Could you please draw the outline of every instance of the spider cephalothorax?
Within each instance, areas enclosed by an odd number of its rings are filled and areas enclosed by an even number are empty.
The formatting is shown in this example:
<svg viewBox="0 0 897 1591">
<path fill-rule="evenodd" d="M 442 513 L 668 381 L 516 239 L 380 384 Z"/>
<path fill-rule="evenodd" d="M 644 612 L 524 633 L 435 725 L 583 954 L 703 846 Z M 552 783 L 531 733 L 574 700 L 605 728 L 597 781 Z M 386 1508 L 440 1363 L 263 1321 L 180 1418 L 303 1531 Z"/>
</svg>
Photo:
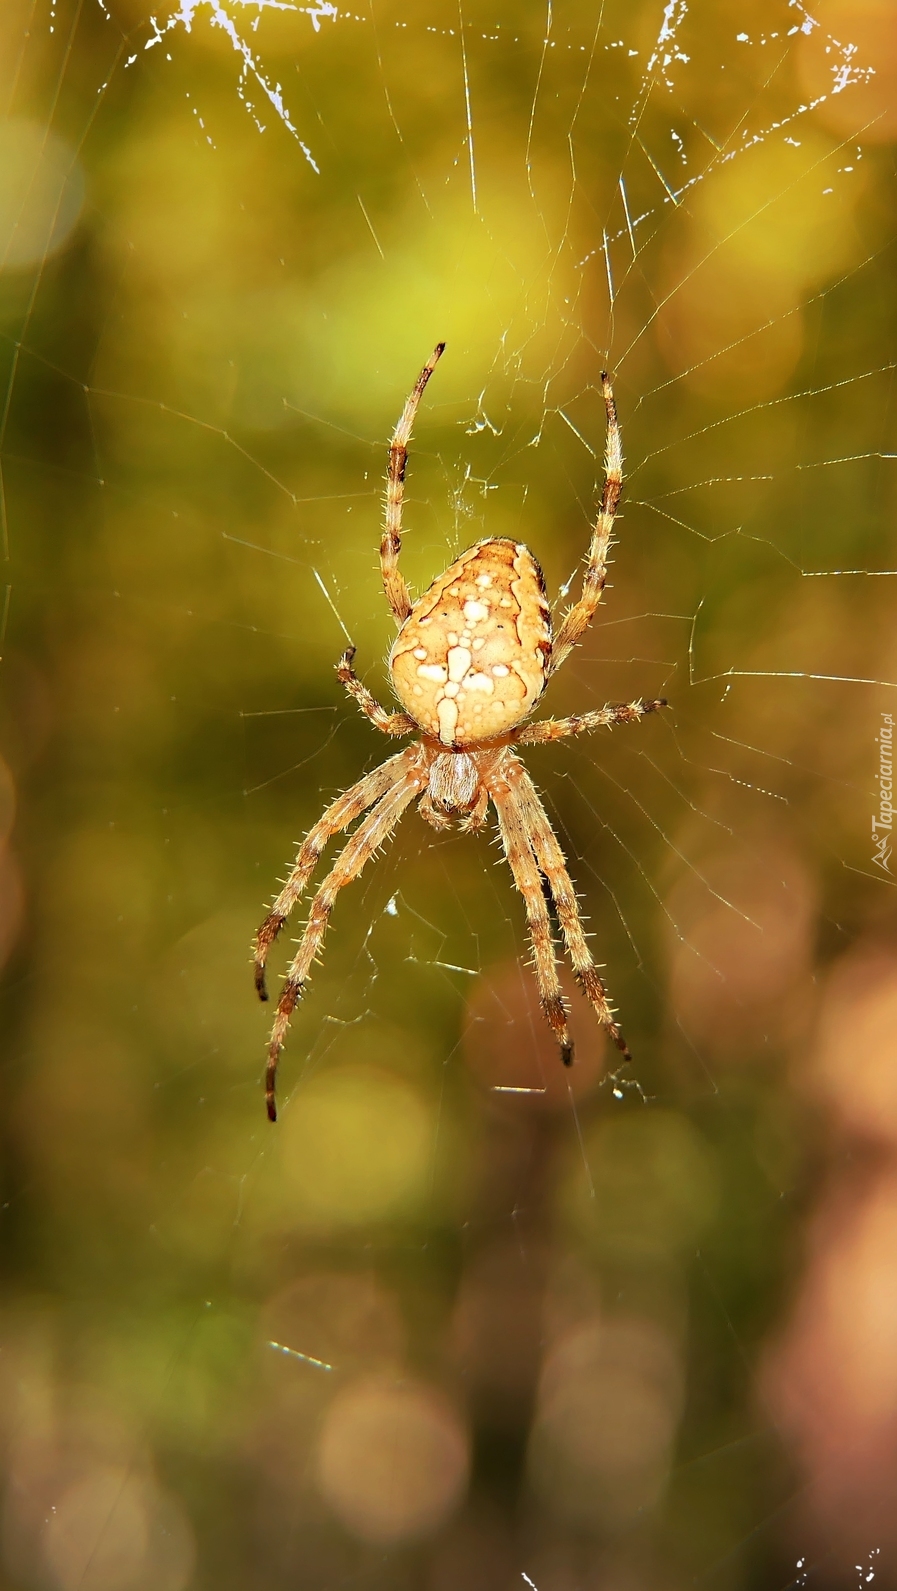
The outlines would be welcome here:
<svg viewBox="0 0 897 1591">
<path fill-rule="evenodd" d="M 414 604 L 398 566 L 407 446 L 419 401 L 445 345 L 440 343 L 420 374 L 396 428 L 389 450 L 385 520 L 380 555 L 385 595 L 400 627 L 388 659 L 392 683 L 405 712 L 387 712 L 352 671 L 355 648 L 349 647 L 338 664 L 338 678 L 378 729 L 390 736 L 419 735 L 417 741 L 373 770 L 333 803 L 305 838 L 288 880 L 258 932 L 255 943 L 256 987 L 266 1000 L 265 965 L 269 949 L 303 891 L 328 840 L 361 819 L 314 898 L 307 923 L 280 997 L 270 1043 L 266 1079 L 267 1114 L 274 1121 L 276 1067 L 293 1011 L 303 992 L 339 890 L 356 877 L 416 798 L 421 815 L 435 828 L 480 829 L 494 805 L 503 848 L 526 909 L 542 1005 L 567 1065 L 573 1057 L 543 882 L 544 878 L 577 981 L 624 1057 L 629 1053 L 588 946 L 564 857 L 533 783 L 514 749 L 640 718 L 667 704 L 661 699 L 614 705 L 567 719 L 525 723 L 550 678 L 585 632 L 603 593 L 610 537 L 621 488 L 622 455 L 614 401 L 607 375 L 601 375 L 608 422 L 604 486 L 580 598 L 563 617 L 555 638 L 541 568 L 525 545 L 501 538 L 486 539 L 460 555 Z"/>
</svg>

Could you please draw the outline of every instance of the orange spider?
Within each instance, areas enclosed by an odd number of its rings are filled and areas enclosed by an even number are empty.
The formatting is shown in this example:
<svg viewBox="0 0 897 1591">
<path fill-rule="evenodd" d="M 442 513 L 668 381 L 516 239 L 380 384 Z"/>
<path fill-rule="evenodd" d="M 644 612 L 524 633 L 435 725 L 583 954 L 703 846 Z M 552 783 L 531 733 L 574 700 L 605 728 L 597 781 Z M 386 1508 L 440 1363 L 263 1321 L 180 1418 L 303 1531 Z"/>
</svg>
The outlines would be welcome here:
<svg viewBox="0 0 897 1591">
<path fill-rule="evenodd" d="M 582 638 L 601 599 L 622 477 L 621 439 L 608 375 L 601 375 L 607 418 L 605 481 L 580 598 L 563 616 L 555 639 L 541 567 L 525 545 L 503 538 L 487 538 L 460 555 L 415 604 L 399 567 L 407 448 L 420 399 L 445 345 L 440 343 L 416 380 L 390 443 L 383 533 L 379 557 L 386 599 L 400 627 L 388 659 L 394 689 L 405 711 L 384 710 L 353 672 L 354 647 L 348 647 L 337 667 L 337 677 L 374 725 L 388 736 L 420 735 L 418 740 L 368 774 L 332 803 L 305 838 L 290 876 L 257 933 L 254 945 L 256 989 L 266 1000 L 265 965 L 269 949 L 304 890 L 326 844 L 366 812 L 314 897 L 306 926 L 279 999 L 268 1052 L 266 1094 L 269 1119 L 276 1120 L 275 1085 L 278 1060 L 294 1008 L 302 996 L 339 891 L 357 877 L 416 798 L 421 815 L 437 830 L 457 824 L 467 832 L 483 828 L 491 799 L 512 877 L 524 900 L 543 1009 L 568 1066 L 573 1055 L 542 879 L 546 882 L 576 978 L 599 1019 L 625 1057 L 630 1056 L 588 945 L 563 853 L 530 776 L 512 748 L 546 742 L 613 724 L 634 722 L 668 704 L 662 699 L 609 706 L 571 718 L 525 724 L 550 678 Z"/>
</svg>

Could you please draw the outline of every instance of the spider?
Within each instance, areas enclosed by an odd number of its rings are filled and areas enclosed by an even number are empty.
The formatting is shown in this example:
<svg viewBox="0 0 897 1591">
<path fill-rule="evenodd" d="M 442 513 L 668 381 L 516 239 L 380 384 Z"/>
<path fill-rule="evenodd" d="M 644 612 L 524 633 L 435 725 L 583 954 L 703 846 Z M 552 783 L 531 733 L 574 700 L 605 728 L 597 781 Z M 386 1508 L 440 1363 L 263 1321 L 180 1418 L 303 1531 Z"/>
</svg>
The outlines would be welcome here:
<svg viewBox="0 0 897 1591">
<path fill-rule="evenodd" d="M 586 632 L 601 598 L 622 478 L 621 441 L 611 384 L 605 372 L 601 377 L 607 419 L 604 484 L 580 596 L 562 618 L 554 638 L 543 574 L 527 546 L 505 538 L 486 538 L 461 554 L 415 603 L 399 568 L 407 449 L 420 400 L 446 344 L 440 342 L 418 376 L 390 441 L 380 565 L 386 600 L 400 627 L 387 660 L 394 690 L 405 711 L 390 712 L 378 703 L 352 669 L 355 647 L 349 646 L 337 665 L 337 678 L 376 728 L 391 738 L 414 734 L 420 738 L 363 777 L 329 806 L 301 844 L 295 865 L 253 942 L 258 996 L 266 1001 L 265 965 L 270 948 L 304 890 L 327 843 L 361 818 L 313 899 L 307 924 L 287 973 L 271 1033 L 266 1072 L 266 1098 L 269 1120 L 276 1121 L 275 1083 L 278 1062 L 293 1011 L 302 996 L 339 891 L 357 877 L 393 831 L 404 811 L 417 799 L 421 816 L 438 831 L 457 824 L 466 833 L 482 830 L 492 801 L 504 852 L 525 906 L 542 1008 L 567 1066 L 574 1059 L 543 879 L 579 985 L 623 1057 L 631 1057 L 589 948 L 564 856 L 530 776 L 513 748 L 544 743 L 619 723 L 632 723 L 668 704 L 662 699 L 613 705 L 564 719 L 526 723 L 548 682 Z"/>
</svg>

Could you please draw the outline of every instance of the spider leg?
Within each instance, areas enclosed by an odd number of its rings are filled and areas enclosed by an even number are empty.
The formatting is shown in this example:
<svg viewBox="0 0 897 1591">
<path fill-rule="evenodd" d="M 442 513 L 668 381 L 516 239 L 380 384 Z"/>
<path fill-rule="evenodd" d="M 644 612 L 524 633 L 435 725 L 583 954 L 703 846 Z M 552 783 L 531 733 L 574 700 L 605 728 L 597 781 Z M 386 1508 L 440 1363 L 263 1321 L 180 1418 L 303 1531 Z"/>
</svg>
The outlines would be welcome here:
<svg viewBox="0 0 897 1591">
<path fill-rule="evenodd" d="M 266 1073 L 266 1101 L 269 1120 L 276 1121 L 275 1083 L 279 1056 L 283 1047 L 292 1014 L 303 992 L 326 930 L 335 900 L 340 890 L 358 876 L 366 864 L 389 836 L 405 810 L 421 789 L 424 781 L 421 774 L 410 769 L 385 793 L 349 839 L 313 899 L 308 920 L 296 953 L 290 965 L 277 1008 L 269 1045 Z"/>
<path fill-rule="evenodd" d="M 607 374 L 602 372 L 601 380 L 607 419 L 605 458 L 605 478 L 600 506 L 591 540 L 581 596 L 563 617 L 553 647 L 548 671 L 551 675 L 560 667 L 573 647 L 582 639 L 600 602 L 607 575 L 607 559 L 615 516 L 621 493 L 622 477 L 622 446 L 613 393 Z"/>
<path fill-rule="evenodd" d="M 413 606 L 405 580 L 398 567 L 401 540 L 405 474 L 408 444 L 417 410 L 426 385 L 445 347 L 445 343 L 439 343 L 422 370 L 407 400 L 390 442 L 388 461 L 384 522 L 380 551 L 381 572 L 385 594 L 391 610 L 400 624 L 409 616 Z"/>
<path fill-rule="evenodd" d="M 331 838 L 345 830 L 351 823 L 405 777 L 410 767 L 412 748 L 407 748 L 373 770 L 335 800 L 309 832 L 299 850 L 296 862 L 284 886 L 255 936 L 254 947 L 255 983 L 260 999 L 267 1000 L 265 966 L 269 950 L 306 886 L 321 854 Z"/>
<path fill-rule="evenodd" d="M 401 712 L 390 713 L 380 705 L 367 688 L 357 677 L 352 666 L 356 650 L 353 645 L 344 652 L 337 667 L 337 677 L 348 693 L 358 704 L 361 710 L 381 732 L 393 736 L 400 736 L 414 732 L 418 727 L 414 719 L 408 714 Z"/>
<path fill-rule="evenodd" d="M 643 717 L 667 706 L 666 698 L 646 701 L 640 700 L 627 704 L 608 705 L 598 710 L 560 720 L 550 719 L 531 724 L 515 733 L 514 744 L 538 744 L 576 735 L 602 727 L 610 727 L 615 724 L 637 722 Z"/>
<path fill-rule="evenodd" d="M 605 986 L 589 950 L 574 890 L 562 851 L 534 785 L 523 765 L 516 758 L 507 771 L 511 792 L 511 800 L 519 812 L 519 821 L 529 836 L 538 865 L 547 882 L 577 981 L 593 1008 L 600 1023 L 606 1028 L 614 1043 L 628 1061 L 631 1055 L 609 1002 Z"/>
<path fill-rule="evenodd" d="M 560 1047 L 563 1064 L 572 1065 L 573 1047 L 568 1027 L 566 1010 L 558 975 L 554 944 L 538 866 L 529 839 L 521 808 L 510 787 L 503 781 L 491 783 L 490 792 L 496 811 L 502 844 L 517 888 L 523 897 L 530 934 L 542 1009 Z"/>
</svg>

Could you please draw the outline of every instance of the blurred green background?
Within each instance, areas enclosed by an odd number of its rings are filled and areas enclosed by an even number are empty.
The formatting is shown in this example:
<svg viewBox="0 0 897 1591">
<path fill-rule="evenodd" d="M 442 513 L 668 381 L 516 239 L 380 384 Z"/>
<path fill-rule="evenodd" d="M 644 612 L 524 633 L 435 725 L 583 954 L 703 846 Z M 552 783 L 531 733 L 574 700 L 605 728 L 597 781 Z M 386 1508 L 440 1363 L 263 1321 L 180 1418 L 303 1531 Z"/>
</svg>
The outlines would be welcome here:
<svg viewBox="0 0 897 1591">
<path fill-rule="evenodd" d="M 0 455 L 5 566 L 2 651 L 3 1283 L 0 1299 L 1 1585 L 11 1591 L 185 1591 L 191 1587 L 398 1591 L 666 1591 L 897 1583 L 897 979 L 890 851 L 873 846 L 897 676 L 893 591 L 897 18 L 892 0 L 648 3 L 376 0 L 368 9 L 196 0 L 7 0 L 0 14 Z M 302 836 L 329 800 L 389 751 L 338 689 L 332 669 L 350 636 L 363 678 L 388 701 L 384 661 L 393 633 L 376 566 L 386 442 L 420 364 L 439 338 L 448 350 L 425 395 L 410 459 L 404 571 L 418 591 L 483 534 L 525 539 L 557 594 L 576 582 L 602 473 L 601 368 L 613 372 L 628 463 L 611 590 L 590 635 L 549 691 L 551 714 L 662 693 L 669 715 L 527 755 L 562 841 L 635 1062 L 621 1073 L 573 991 L 578 1067 L 564 1076 L 536 1008 L 523 916 L 494 837 L 436 836 L 412 811 L 386 851 L 342 899 L 281 1064 L 281 1121 L 267 1124 L 260 1081 L 269 1016 L 253 996 L 248 942 Z"/>
</svg>

